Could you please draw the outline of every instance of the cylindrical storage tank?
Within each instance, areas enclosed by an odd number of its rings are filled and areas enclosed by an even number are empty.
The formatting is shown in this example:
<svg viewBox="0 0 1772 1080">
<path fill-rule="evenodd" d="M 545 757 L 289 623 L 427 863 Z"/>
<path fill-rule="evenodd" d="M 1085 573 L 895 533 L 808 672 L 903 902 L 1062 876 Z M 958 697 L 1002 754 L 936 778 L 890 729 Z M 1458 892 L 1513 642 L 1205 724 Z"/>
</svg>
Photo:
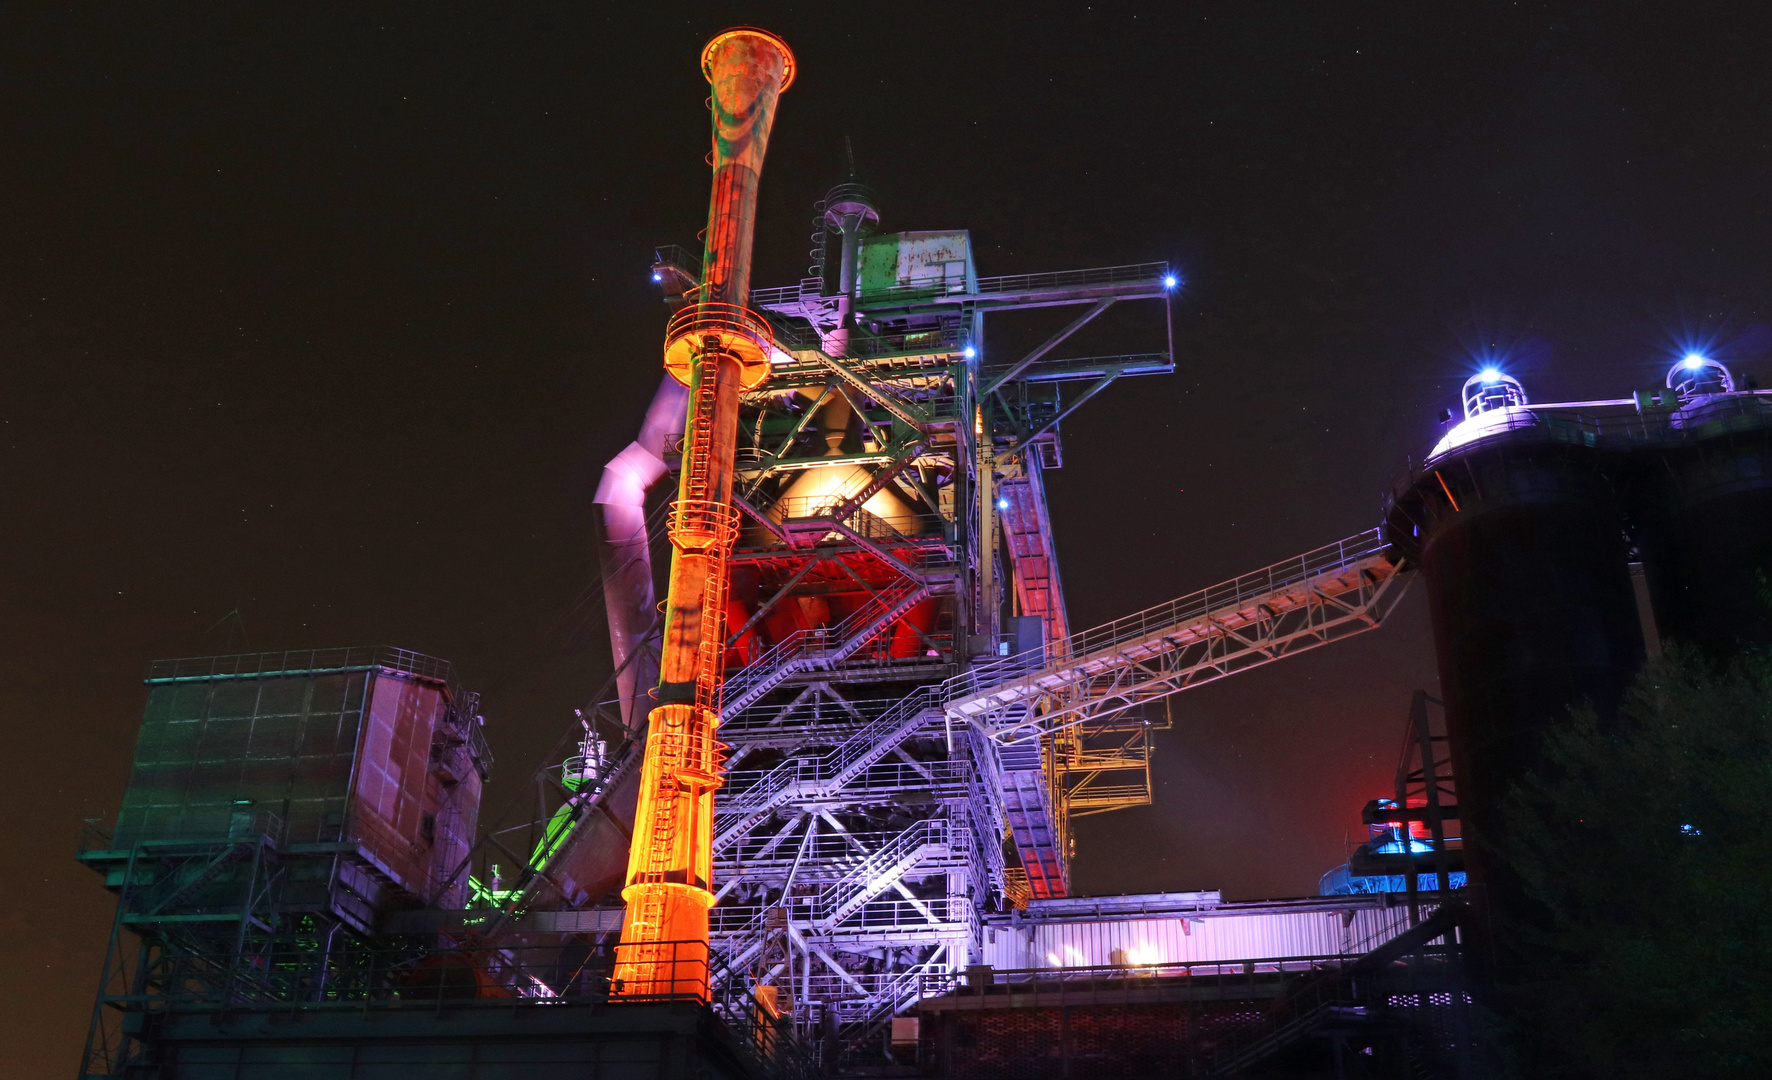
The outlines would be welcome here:
<svg viewBox="0 0 1772 1080">
<path fill-rule="evenodd" d="M 1420 567 L 1428 593 L 1473 898 L 1503 919 L 1532 915 L 1489 845 L 1505 838 L 1499 804 L 1535 764 L 1544 733 L 1586 702 L 1605 715 L 1613 712 L 1645 657 L 1618 505 L 1599 456 L 1579 426 L 1539 419 L 1524 408 L 1508 408 L 1509 417 L 1475 417 L 1464 424 L 1482 423 L 1461 445 L 1455 430 L 1394 502 L 1387 522 L 1394 542 Z"/>
<path fill-rule="evenodd" d="M 1716 658 L 1728 657 L 1744 644 L 1772 645 L 1772 431 L 1772 416 L 1754 394 L 1727 394 L 1680 410 L 1672 419 L 1665 437 L 1639 454 L 1632 485 L 1632 513 L 1657 627 L 1664 640 L 1697 646 Z"/>
</svg>

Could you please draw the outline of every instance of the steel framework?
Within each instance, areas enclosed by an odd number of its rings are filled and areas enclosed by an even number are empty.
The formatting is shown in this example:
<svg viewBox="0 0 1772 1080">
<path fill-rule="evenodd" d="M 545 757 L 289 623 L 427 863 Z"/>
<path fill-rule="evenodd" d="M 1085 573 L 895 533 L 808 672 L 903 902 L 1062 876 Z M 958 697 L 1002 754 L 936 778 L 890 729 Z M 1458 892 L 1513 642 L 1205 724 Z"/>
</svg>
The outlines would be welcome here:
<svg viewBox="0 0 1772 1080">
<path fill-rule="evenodd" d="M 1170 351 L 1065 358 L 1059 350 L 1080 329 L 1124 301 L 1161 300 L 1163 341 L 1175 276 L 1165 263 L 977 279 L 963 232 L 934 241 L 965 268 L 930 284 L 882 284 L 865 276 L 867 236 L 831 227 L 857 249 L 828 260 L 839 272 L 751 295 L 778 349 L 768 383 L 742 396 L 733 501 L 745 520 L 733 551 L 720 738 L 730 747 L 729 770 L 715 806 L 710 934 L 718 971 L 773 991 L 802 1034 L 834 1051 L 878 1052 L 885 1024 L 913 1002 L 930 977 L 950 976 L 978 956 L 985 917 L 1069 891 L 1070 819 L 1150 802 L 1151 701 L 1375 626 L 1393 606 L 1408 582 L 1375 530 L 1089 631 L 1070 630 L 1043 478 L 1062 464 L 1061 421 L 1118 377 L 1173 371 Z M 1000 363 L 984 359 L 986 315 L 1069 305 L 1083 312 L 1033 350 Z M 660 248 L 667 300 L 693 296 L 693 269 Z M 872 212 L 871 193 L 844 192 L 824 203 Z"/>
</svg>

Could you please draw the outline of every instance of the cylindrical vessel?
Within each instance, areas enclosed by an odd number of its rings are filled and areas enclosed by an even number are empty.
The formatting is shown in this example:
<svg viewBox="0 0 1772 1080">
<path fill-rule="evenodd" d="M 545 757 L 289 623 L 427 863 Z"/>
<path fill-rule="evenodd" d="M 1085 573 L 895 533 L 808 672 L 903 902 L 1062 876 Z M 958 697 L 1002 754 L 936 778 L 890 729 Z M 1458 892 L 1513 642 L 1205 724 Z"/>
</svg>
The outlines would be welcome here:
<svg viewBox="0 0 1772 1080">
<path fill-rule="evenodd" d="M 1695 646 L 1717 659 L 1727 658 L 1745 645 L 1772 645 L 1772 417 L 1752 394 L 1730 394 L 1678 418 L 1692 423 L 1670 426 L 1665 439 L 1641 453 L 1634 469 L 1632 511 L 1657 627 L 1664 640 Z"/>
<path fill-rule="evenodd" d="M 655 707 L 650 713 L 624 899 L 628 902 L 613 980 L 616 994 L 708 998 L 708 909 L 714 900 L 711 885 L 713 798 L 723 768 L 716 737 L 724 663 L 729 555 L 737 535 L 737 514 L 731 504 L 739 394 L 767 379 L 773 348 L 767 324 L 746 309 L 758 181 L 777 97 L 792 79 L 793 56 L 777 37 L 755 29 L 733 29 L 715 37 L 703 52 L 703 68 L 712 86 L 713 174 L 703 280 L 694 297 L 668 324 L 665 345 L 665 370 L 689 387 L 679 489 L 669 525 L 673 551 Z"/>
<path fill-rule="evenodd" d="M 1544 734 L 1584 704 L 1611 715 L 1644 657 L 1619 508 L 1600 458 L 1579 432 L 1521 414 L 1499 432 L 1432 459 L 1393 504 L 1388 523 L 1392 538 L 1420 568 L 1427 588 L 1448 727 L 1467 866 L 1474 895 L 1500 922 L 1533 918 L 1505 865 L 1506 829 L 1499 804 L 1536 763 Z"/>
</svg>

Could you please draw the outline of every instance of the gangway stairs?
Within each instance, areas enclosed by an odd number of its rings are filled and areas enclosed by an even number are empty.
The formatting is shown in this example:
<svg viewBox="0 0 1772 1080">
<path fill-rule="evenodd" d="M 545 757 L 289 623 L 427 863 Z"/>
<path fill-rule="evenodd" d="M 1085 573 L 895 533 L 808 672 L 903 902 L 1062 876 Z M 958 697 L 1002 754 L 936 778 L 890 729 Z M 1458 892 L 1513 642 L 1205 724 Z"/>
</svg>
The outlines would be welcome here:
<svg viewBox="0 0 1772 1080">
<path fill-rule="evenodd" d="M 732 715 L 752 705 L 788 679 L 805 673 L 827 671 L 855 654 L 932 592 L 929 583 L 909 578 L 879 592 L 833 627 L 797 631 L 724 681 L 722 715 Z"/>
<path fill-rule="evenodd" d="M 725 793 L 716 802 L 716 823 L 713 847 L 717 855 L 789 801 L 823 796 L 841 789 L 902 743 L 915 728 L 934 724 L 941 716 L 941 686 L 932 684 L 911 693 L 819 758 L 789 758 L 743 789 Z"/>
<path fill-rule="evenodd" d="M 972 723 L 1003 747 L 1033 742 L 1079 724 L 1106 721 L 1141 704 L 1377 627 L 1400 599 L 1412 575 L 1387 543 L 1378 527 L 1243 576 L 1071 636 L 1058 647 L 1021 654 L 978 666 L 944 683 L 948 719 Z"/>
<path fill-rule="evenodd" d="M 875 850 L 849 863 L 843 876 L 825 886 L 807 903 L 793 907 L 790 922 L 808 952 L 817 954 L 819 939 L 842 933 L 868 904 L 920 868 L 964 859 L 966 842 L 963 832 L 945 817 L 919 820 Z M 756 911 L 743 925 L 726 932 L 719 930 L 724 909 L 714 908 L 716 948 L 725 969 L 742 972 L 765 951 L 771 922 L 769 908 Z M 896 985 L 884 995 L 865 994 L 866 1001 L 851 1003 L 853 1007 L 872 1013 L 876 1007 L 888 1016 L 902 1006 Z M 912 988 L 916 985 L 915 977 L 901 981 Z M 928 911 L 925 903 L 913 901 L 913 905 Z M 842 978 L 833 967 L 832 976 Z M 930 929 L 945 929 L 932 923 Z"/>
</svg>

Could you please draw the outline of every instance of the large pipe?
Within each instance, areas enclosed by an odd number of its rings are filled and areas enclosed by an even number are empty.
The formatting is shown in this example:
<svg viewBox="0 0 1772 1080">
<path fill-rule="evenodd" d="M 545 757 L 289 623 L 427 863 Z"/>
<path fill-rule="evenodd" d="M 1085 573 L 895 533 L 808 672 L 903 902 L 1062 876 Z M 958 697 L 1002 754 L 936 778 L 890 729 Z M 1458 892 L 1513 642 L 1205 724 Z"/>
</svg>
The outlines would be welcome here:
<svg viewBox="0 0 1772 1080">
<path fill-rule="evenodd" d="M 760 30 L 739 27 L 716 36 L 702 52 L 703 69 L 712 87 L 713 177 L 702 282 L 694 304 L 685 306 L 666 326 L 665 369 L 689 389 L 678 499 L 671 514 L 672 566 L 667 600 L 656 707 L 651 710 L 624 899 L 627 904 L 614 979 L 621 995 L 708 997 L 708 917 L 712 856 L 713 795 L 723 768 L 714 737 L 720 710 L 729 555 L 738 533 L 737 513 L 730 501 L 740 392 L 766 381 L 774 345 L 766 323 L 746 308 L 758 183 L 778 94 L 793 81 L 793 56 L 781 39 Z"/>
<path fill-rule="evenodd" d="M 652 654 L 656 612 L 645 507 L 646 492 L 669 472 L 663 457 L 664 449 L 682 435 L 687 388 L 667 374 L 657 390 L 638 437 L 607 463 L 593 501 L 599 506 L 603 533 L 599 555 L 623 723 L 630 733 L 639 731 L 651 703 L 644 696 L 657 678 L 657 660 Z"/>
</svg>

